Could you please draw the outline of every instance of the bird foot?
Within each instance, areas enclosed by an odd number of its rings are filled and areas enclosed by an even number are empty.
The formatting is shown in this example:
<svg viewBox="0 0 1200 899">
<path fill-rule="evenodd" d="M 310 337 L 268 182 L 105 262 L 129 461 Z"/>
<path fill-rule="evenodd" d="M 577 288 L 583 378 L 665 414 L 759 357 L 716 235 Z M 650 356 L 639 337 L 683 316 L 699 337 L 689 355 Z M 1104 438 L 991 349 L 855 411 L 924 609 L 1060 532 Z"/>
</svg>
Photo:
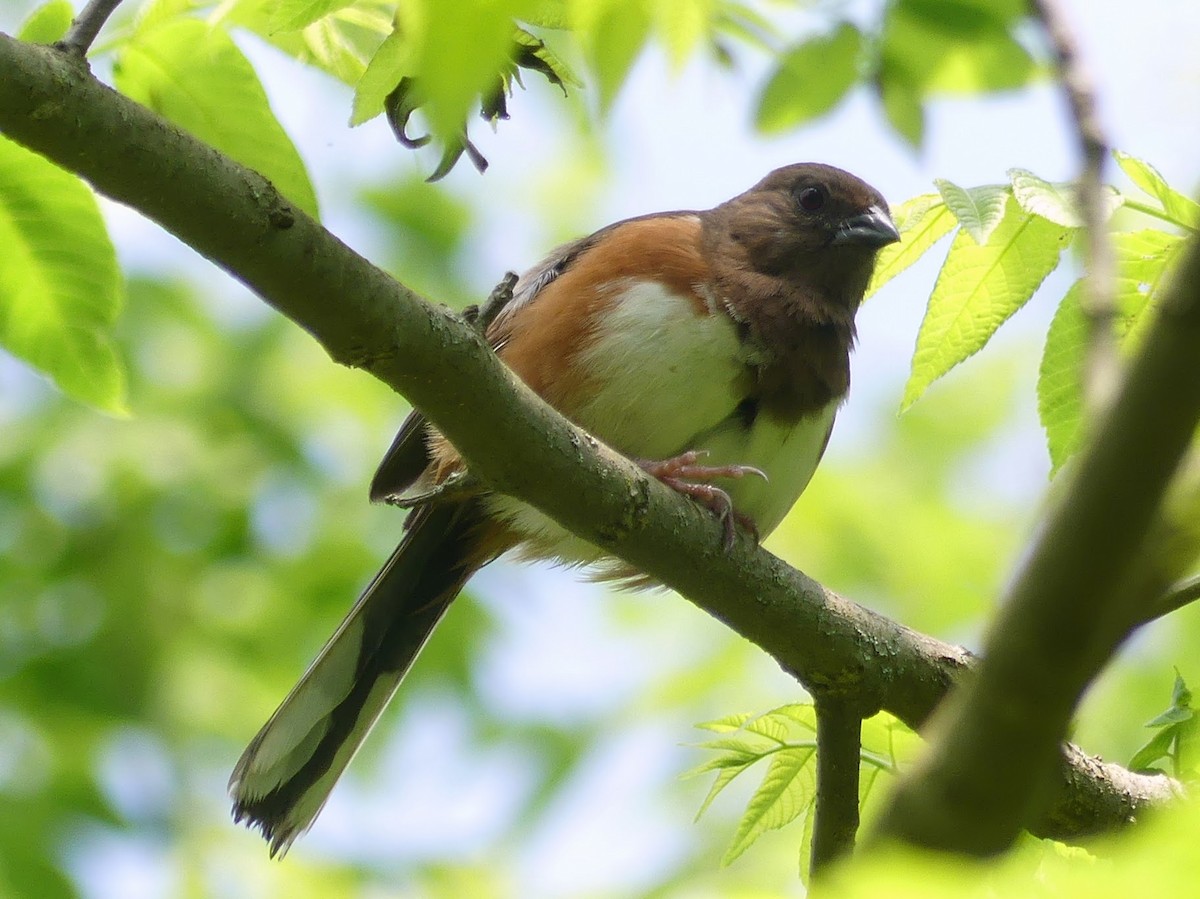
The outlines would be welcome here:
<svg viewBox="0 0 1200 899">
<path fill-rule="evenodd" d="M 721 478 L 739 478 L 749 475 L 755 475 L 767 480 L 767 475 L 760 469 L 747 465 L 708 466 L 699 462 L 707 455 L 707 451 L 689 451 L 665 460 L 637 460 L 637 464 L 650 475 L 674 490 L 693 499 L 712 511 L 718 518 L 724 528 L 724 545 L 726 550 L 732 547 L 738 523 L 758 541 L 759 535 L 756 524 L 747 516 L 735 510 L 729 494 L 724 490 L 707 482 Z"/>
</svg>

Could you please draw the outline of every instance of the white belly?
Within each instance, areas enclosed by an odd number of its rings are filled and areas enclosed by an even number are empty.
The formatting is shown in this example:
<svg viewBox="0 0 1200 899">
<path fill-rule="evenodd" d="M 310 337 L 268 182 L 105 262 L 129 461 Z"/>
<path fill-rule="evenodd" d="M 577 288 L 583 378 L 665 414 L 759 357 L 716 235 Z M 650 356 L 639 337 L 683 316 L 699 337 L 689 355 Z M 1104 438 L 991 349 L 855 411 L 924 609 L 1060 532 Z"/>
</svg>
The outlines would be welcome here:
<svg viewBox="0 0 1200 899">
<path fill-rule="evenodd" d="M 736 411 L 746 392 L 746 354 L 730 318 L 722 313 L 700 316 L 689 298 L 676 296 L 656 283 L 637 283 L 623 286 L 620 305 L 608 314 L 592 345 L 576 361 L 588 371 L 593 390 L 579 402 L 574 419 L 587 430 L 630 457 L 657 461 L 691 450 L 707 450 L 706 465 L 752 465 L 768 474 L 766 482 L 754 475 L 714 482 L 729 493 L 737 510 L 753 519 L 763 537 L 777 527 L 813 476 L 836 412 L 837 402 L 797 422 L 780 423 L 761 413 L 749 425 Z M 574 536 L 531 506 L 499 494 L 488 501 L 492 511 L 531 540 L 530 555 L 546 555 L 570 563 L 589 563 L 603 555 L 596 547 Z"/>
</svg>

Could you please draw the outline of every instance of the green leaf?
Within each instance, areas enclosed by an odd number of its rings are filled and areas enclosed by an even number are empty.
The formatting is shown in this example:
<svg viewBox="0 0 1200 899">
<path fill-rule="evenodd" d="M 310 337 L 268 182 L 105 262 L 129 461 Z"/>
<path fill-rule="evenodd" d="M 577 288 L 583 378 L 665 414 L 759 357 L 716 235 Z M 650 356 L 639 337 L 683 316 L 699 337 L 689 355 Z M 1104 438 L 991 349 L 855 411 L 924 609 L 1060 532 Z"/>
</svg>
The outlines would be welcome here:
<svg viewBox="0 0 1200 899">
<path fill-rule="evenodd" d="M 18 40 L 34 43 L 51 44 L 64 38 L 71 24 L 74 14 L 71 4 L 65 0 L 51 0 L 32 12 L 22 24 L 17 33 Z"/>
<path fill-rule="evenodd" d="M 1163 208 L 1177 223 L 1186 228 L 1194 230 L 1200 227 L 1200 206 L 1194 200 L 1171 187 L 1154 167 L 1148 163 L 1121 151 L 1114 151 L 1113 154 L 1118 164 L 1128 177 L 1142 190 L 1159 201 Z"/>
<path fill-rule="evenodd" d="M 646 44 L 650 32 L 651 18 L 647 3 L 642 0 L 592 0 L 574 5 L 573 30 L 580 36 L 586 58 L 595 76 L 602 112 L 610 108 L 635 61 Z"/>
<path fill-rule="evenodd" d="M 1074 186 L 1069 184 L 1053 184 L 1024 169 L 1014 168 L 1008 172 L 1014 196 L 1021 207 L 1028 212 L 1038 215 L 1064 227 L 1073 228 L 1081 227 L 1083 223 L 1078 212 Z"/>
<path fill-rule="evenodd" d="M 658 0 L 653 6 L 658 30 L 673 66 L 678 70 L 685 64 L 695 49 L 709 32 L 711 28 L 716 5 L 714 0 Z"/>
<path fill-rule="evenodd" d="M 933 381 L 985 346 L 998 327 L 1027 302 L 1046 276 L 1056 267 L 1073 231 L 1021 210 L 1013 199 L 1008 202 L 1001 222 L 991 232 L 986 244 L 980 245 L 965 228 L 955 238 L 936 283 L 919 333 L 910 377 L 906 386 L 901 408 L 909 408 Z"/>
<path fill-rule="evenodd" d="M 1081 305 L 1082 284 L 1077 282 L 1062 300 L 1049 328 L 1040 366 L 1037 389 L 1039 418 L 1046 433 L 1052 469 L 1055 473 L 1082 445 L 1085 435 L 1083 381 L 1088 323 Z M 1164 278 L 1183 244 L 1183 237 L 1153 229 L 1134 232 L 1122 232 L 1111 235 L 1117 271 L 1116 290 L 1117 316 L 1114 326 L 1123 353 L 1127 355 L 1136 349 L 1151 319 L 1143 313 L 1159 300 Z"/>
<path fill-rule="evenodd" d="M 694 819 L 697 822 L 710 806 L 718 794 L 754 762 L 748 761 L 743 763 L 722 765 L 718 774 L 701 804 Z M 687 777 L 700 772 L 695 770 L 687 773 Z"/>
<path fill-rule="evenodd" d="M 707 730 L 717 733 L 728 733 L 740 730 L 746 723 L 755 716 L 751 713 L 736 713 L 722 718 L 696 724 L 695 728 Z"/>
<path fill-rule="evenodd" d="M 863 37 L 856 27 L 848 23 L 843 23 L 829 35 L 812 39 L 790 50 L 785 54 L 760 95 L 756 116 L 756 126 L 764 132 L 775 133 L 790 129 L 823 115 L 835 107 L 857 81 L 863 48 Z"/>
<path fill-rule="evenodd" d="M 65 393 L 82 402 L 116 415 L 126 415 L 125 371 L 112 338 L 112 326 L 122 306 L 123 288 L 114 250 L 93 193 L 81 180 L 0 136 L 0 248 L 0 345 L 50 376 Z"/>
<path fill-rule="evenodd" d="M 986 185 L 965 189 L 945 179 L 935 179 L 935 183 L 945 203 L 965 230 L 972 236 L 977 244 L 985 245 L 995 229 L 1005 217 L 1011 190 L 1008 185 Z"/>
<path fill-rule="evenodd" d="M 759 787 L 751 798 L 735 832 L 733 839 L 722 860 L 723 866 L 732 863 L 760 836 L 768 830 L 780 828 L 793 820 L 807 809 L 815 799 L 815 749 L 807 748 L 780 750 L 773 757 L 767 773 Z"/>
<path fill-rule="evenodd" d="M 219 25 L 227 20 L 251 31 L 303 64 L 315 66 L 347 84 L 356 85 L 371 58 L 386 35 L 393 31 L 394 5 L 382 0 L 359 0 L 330 14 L 297 31 L 281 31 L 274 27 L 275 0 L 233 0 L 218 7 L 209 24 Z"/>
<path fill-rule="evenodd" d="M 278 0 L 271 14 L 268 27 L 273 31 L 294 31 L 299 30 L 335 12 L 353 4 L 356 0 Z"/>
<path fill-rule="evenodd" d="M 380 45 L 355 88 L 350 126 L 360 125 L 382 113 L 387 96 L 396 88 L 408 64 L 408 51 L 405 43 L 398 31 L 393 31 Z"/>
<path fill-rule="evenodd" d="M 1048 330 L 1039 371 L 1037 390 L 1039 418 L 1046 433 L 1053 474 L 1081 447 L 1084 433 L 1084 413 L 1082 393 L 1082 380 L 1088 324 L 1080 302 L 1081 282 L 1077 281 L 1060 302 Z"/>
<path fill-rule="evenodd" d="M 988 3 L 965 3 L 960 0 L 899 0 L 888 6 L 881 35 L 881 59 L 891 76 L 908 85 L 920 96 L 932 94 L 967 94 L 1012 89 L 1027 84 L 1038 71 L 1027 50 L 1011 34 L 1006 16 L 997 16 Z"/>
<path fill-rule="evenodd" d="M 113 69 L 117 88 L 234 159 L 266 176 L 284 196 L 310 215 L 317 216 L 317 200 L 300 155 L 273 114 L 253 67 L 224 30 L 187 17 L 154 22 L 143 20 L 123 47 Z"/>
<path fill-rule="evenodd" d="M 901 241 L 885 247 L 878 254 L 875 269 L 865 295 L 869 297 L 890 280 L 913 264 L 954 227 L 957 221 L 939 194 L 924 194 L 906 201 L 892 210 L 893 220 L 901 234 Z"/>
<path fill-rule="evenodd" d="M 876 85 L 877 92 L 886 117 L 893 130 L 914 149 L 922 147 L 925 127 L 925 112 L 920 91 L 914 87 L 906 77 L 884 59 L 881 65 Z"/>
<path fill-rule="evenodd" d="M 1156 733 L 1149 741 L 1136 751 L 1129 763 L 1128 767 L 1133 771 L 1143 771 L 1150 770 L 1154 763 L 1170 755 L 1172 747 L 1177 735 L 1175 728 L 1164 728 Z"/>
<path fill-rule="evenodd" d="M 1076 194 L 1076 185 L 1069 183 L 1051 183 L 1026 170 L 1015 168 L 1008 172 L 1015 197 L 1022 208 L 1066 227 L 1079 227 L 1083 225 Z M 1111 186 L 1103 185 L 1102 190 L 1106 218 L 1123 205 L 1124 197 Z"/>
</svg>

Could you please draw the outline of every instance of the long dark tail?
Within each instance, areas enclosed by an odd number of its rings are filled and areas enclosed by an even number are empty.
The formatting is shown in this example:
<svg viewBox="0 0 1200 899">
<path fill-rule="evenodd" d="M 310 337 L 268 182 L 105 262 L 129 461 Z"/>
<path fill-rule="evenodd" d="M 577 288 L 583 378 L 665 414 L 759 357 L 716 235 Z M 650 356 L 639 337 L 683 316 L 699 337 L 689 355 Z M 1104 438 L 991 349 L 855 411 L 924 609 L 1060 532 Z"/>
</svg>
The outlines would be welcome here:
<svg viewBox="0 0 1200 899">
<path fill-rule="evenodd" d="M 233 771 L 229 786 L 235 820 L 259 828 L 270 844 L 271 856 L 286 850 L 294 839 L 312 825 L 337 780 L 384 709 L 440 618 L 472 573 L 487 561 L 479 552 L 481 514 L 476 500 L 413 511 L 405 538 L 368 587 L 304 675 L 246 749 Z"/>
</svg>

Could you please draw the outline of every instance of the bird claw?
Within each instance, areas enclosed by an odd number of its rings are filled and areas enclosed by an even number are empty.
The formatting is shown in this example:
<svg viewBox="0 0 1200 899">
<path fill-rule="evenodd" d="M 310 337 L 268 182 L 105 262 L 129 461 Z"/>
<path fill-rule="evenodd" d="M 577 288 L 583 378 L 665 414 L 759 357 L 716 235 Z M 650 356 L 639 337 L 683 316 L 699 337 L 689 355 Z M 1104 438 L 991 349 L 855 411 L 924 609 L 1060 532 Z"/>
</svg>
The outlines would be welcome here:
<svg viewBox="0 0 1200 899">
<path fill-rule="evenodd" d="M 736 535 L 736 525 L 741 524 L 758 542 L 759 536 L 756 524 L 747 516 L 735 510 L 731 498 L 726 491 L 707 482 L 719 478 L 739 478 L 749 475 L 755 475 L 767 480 L 767 474 L 760 469 L 747 465 L 711 466 L 700 464 L 700 460 L 708 455 L 708 451 L 689 451 L 669 459 L 653 461 L 639 460 L 638 464 L 649 474 L 674 490 L 693 499 L 712 511 L 721 523 L 724 531 L 723 545 L 726 550 L 732 548 Z"/>
</svg>

